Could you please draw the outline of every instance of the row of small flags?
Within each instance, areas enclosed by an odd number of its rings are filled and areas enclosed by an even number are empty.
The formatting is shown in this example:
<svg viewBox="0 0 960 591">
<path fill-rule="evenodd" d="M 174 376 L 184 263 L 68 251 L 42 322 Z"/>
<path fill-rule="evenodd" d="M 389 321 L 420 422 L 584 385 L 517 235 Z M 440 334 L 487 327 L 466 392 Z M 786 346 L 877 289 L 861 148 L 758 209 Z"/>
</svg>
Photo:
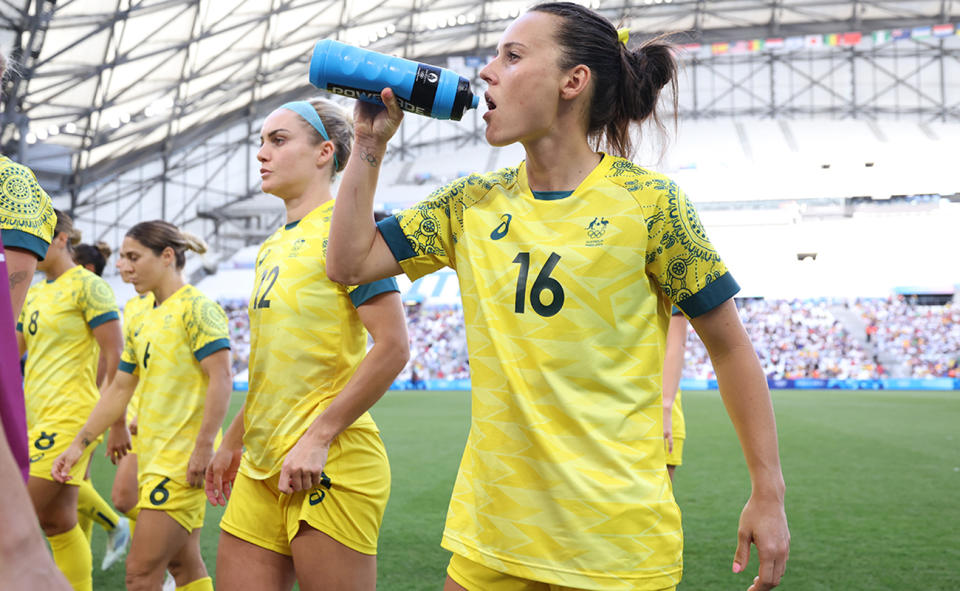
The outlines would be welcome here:
<svg viewBox="0 0 960 591">
<path fill-rule="evenodd" d="M 869 39 L 876 45 L 904 39 L 913 39 L 940 38 L 956 35 L 960 36 L 960 28 L 952 24 L 941 24 L 931 26 L 875 31 L 871 33 L 852 32 L 822 35 L 818 34 L 812 35 L 746 40 L 708 44 L 685 44 L 680 47 L 688 52 L 703 55 L 717 55 L 751 53 L 764 51 L 814 49 L 825 47 L 854 47 Z"/>
</svg>

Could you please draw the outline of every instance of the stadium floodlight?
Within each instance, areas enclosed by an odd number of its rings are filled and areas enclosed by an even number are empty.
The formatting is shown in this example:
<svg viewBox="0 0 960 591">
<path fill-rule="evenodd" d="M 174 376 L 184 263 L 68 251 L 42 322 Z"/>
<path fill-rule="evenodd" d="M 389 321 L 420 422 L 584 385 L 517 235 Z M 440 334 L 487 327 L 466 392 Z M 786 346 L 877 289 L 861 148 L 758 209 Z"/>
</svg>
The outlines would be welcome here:
<svg viewBox="0 0 960 591">
<path fill-rule="evenodd" d="M 40 129 L 35 132 L 36 137 L 39 141 L 43 141 L 47 139 L 48 138 L 48 134 L 46 130 L 44 129 Z"/>
<path fill-rule="evenodd" d="M 29 132 L 31 133 L 27 133 L 25 139 L 27 143 L 32 145 L 36 143 L 38 138 L 37 137 L 35 133 Z"/>
<path fill-rule="evenodd" d="M 47 130 L 48 135 L 52 137 L 57 135 L 61 132 L 60 131 L 59 127 L 55 125 L 51 125 Z"/>
<path fill-rule="evenodd" d="M 69 122 L 64 126 L 64 131 L 71 134 L 76 133 L 77 129 L 77 125 L 73 122 Z"/>
</svg>

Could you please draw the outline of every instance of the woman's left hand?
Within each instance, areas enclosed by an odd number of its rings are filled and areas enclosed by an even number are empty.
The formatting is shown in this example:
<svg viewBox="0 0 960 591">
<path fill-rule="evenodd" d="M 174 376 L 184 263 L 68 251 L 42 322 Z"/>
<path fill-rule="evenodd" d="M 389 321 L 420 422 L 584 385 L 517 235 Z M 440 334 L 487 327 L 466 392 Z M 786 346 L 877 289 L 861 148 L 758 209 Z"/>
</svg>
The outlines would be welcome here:
<svg viewBox="0 0 960 591">
<path fill-rule="evenodd" d="M 192 453 L 188 464 L 187 475 L 187 482 L 192 487 L 203 488 L 205 484 L 205 472 L 213 457 L 214 453 L 213 445 L 197 444 Z"/>
<path fill-rule="evenodd" d="M 122 428 L 113 425 L 109 430 L 105 455 L 115 465 L 128 453 L 132 450 L 131 435 L 126 426 Z"/>
<path fill-rule="evenodd" d="M 779 585 L 785 570 L 789 554 L 790 537 L 784 505 L 782 499 L 759 497 L 753 494 L 745 506 L 741 514 L 738 532 L 738 542 L 732 571 L 737 574 L 745 569 L 750 555 L 750 544 L 756 545 L 759 559 L 759 573 L 747 591 L 767 591 Z"/>
<path fill-rule="evenodd" d="M 321 484 L 322 473 L 326 463 L 329 451 L 329 443 L 325 444 L 318 443 L 308 436 L 304 434 L 287 455 L 283 464 L 280 475 L 278 487 L 281 493 L 290 494 L 302 490 L 309 490 Z"/>
</svg>

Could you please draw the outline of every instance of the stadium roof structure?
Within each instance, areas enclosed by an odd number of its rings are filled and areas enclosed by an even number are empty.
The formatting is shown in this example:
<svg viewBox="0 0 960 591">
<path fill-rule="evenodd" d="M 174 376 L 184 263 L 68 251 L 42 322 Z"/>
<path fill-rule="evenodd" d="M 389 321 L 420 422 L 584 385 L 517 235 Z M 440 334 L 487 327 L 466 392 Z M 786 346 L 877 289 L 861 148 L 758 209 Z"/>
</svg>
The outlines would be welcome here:
<svg viewBox="0 0 960 591">
<path fill-rule="evenodd" d="M 158 163 L 160 173 L 148 175 L 128 196 L 159 183 L 165 187 L 179 167 L 196 167 L 198 161 L 228 154 L 255 138 L 253 123 L 290 98 L 316 94 L 305 78 L 311 50 L 317 39 L 332 38 L 388 53 L 444 65 L 459 65 L 474 72 L 492 55 L 501 32 L 531 2 L 501 0 L 0 0 L 0 45 L 19 65 L 20 74 L 4 82 L 0 135 L 3 151 L 35 168 L 49 193 L 70 199 L 62 205 L 81 212 L 99 205 L 103 193 L 88 190 L 147 163 Z M 590 0 L 586 4 L 633 31 L 631 42 L 659 33 L 683 31 L 682 41 L 702 45 L 820 33 L 861 32 L 958 22 L 957 3 L 946 0 L 652 0 L 630 1 Z M 446 129 L 464 142 L 481 140 L 482 130 L 478 124 Z M 214 200 L 216 206 L 246 199 L 257 193 L 254 186 Z M 726 86 L 709 91 L 719 95 L 729 88 L 743 90 L 747 87 L 740 75 L 725 74 Z M 247 131 L 197 151 L 197 146 L 239 125 Z M 941 100 L 930 109 L 946 118 L 960 118 L 960 109 Z M 400 145 L 433 142 L 413 130 L 401 136 Z M 703 116 L 724 116 L 749 111 L 696 111 L 696 104 L 683 107 Z M 910 76 L 893 71 L 894 85 L 910 85 Z M 945 52 L 940 41 L 940 58 L 957 60 L 956 53 Z M 808 74 L 805 85 L 817 86 L 816 75 Z M 189 187 L 202 192 L 203 178 Z M 777 116 L 781 113 L 760 111 L 757 115 Z"/>
</svg>

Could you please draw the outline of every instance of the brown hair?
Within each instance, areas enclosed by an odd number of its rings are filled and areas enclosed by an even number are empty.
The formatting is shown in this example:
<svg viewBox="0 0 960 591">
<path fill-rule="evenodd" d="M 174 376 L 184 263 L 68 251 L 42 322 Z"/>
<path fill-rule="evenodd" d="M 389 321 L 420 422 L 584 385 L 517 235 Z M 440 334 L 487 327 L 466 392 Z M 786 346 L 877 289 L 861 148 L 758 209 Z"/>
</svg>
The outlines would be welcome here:
<svg viewBox="0 0 960 591">
<path fill-rule="evenodd" d="M 334 144 L 337 163 L 333 175 L 344 169 L 351 153 L 354 136 L 353 120 L 349 114 L 340 106 L 326 99 L 316 97 L 307 100 L 317 112 L 330 139 Z M 325 141 L 318 131 L 309 122 L 303 121 L 303 125 L 310 130 L 311 144 L 316 145 Z"/>
<path fill-rule="evenodd" d="M 662 89 L 669 85 L 672 92 L 673 118 L 676 123 L 678 109 L 677 86 L 678 66 L 673 52 L 674 46 L 662 36 L 651 39 L 632 50 L 619 40 L 617 29 L 603 16 L 585 7 L 568 2 L 552 2 L 533 6 L 530 10 L 552 14 L 563 19 L 563 24 L 557 28 L 555 37 L 562 50 L 561 68 L 568 69 L 580 64 L 585 65 L 591 70 L 593 85 L 589 116 L 588 135 L 595 148 L 604 147 L 615 155 L 632 158 L 634 150 L 631 128 L 633 123 L 640 125 L 651 119 L 665 140 L 666 131 L 657 109 Z"/>
<path fill-rule="evenodd" d="M 133 238 L 151 250 L 155 255 L 160 256 L 167 247 L 174 250 L 177 268 L 182 269 L 185 264 L 185 254 L 188 249 L 203 255 L 207 250 L 207 245 L 204 240 L 188 232 L 182 231 L 171 223 L 161 220 L 155 220 L 138 223 L 127 231 L 126 236 Z"/>
<path fill-rule="evenodd" d="M 74 227 L 72 218 L 64 212 L 57 209 L 53 209 L 57 219 L 53 236 L 56 237 L 62 233 L 66 233 L 68 237 L 67 244 L 67 249 L 72 252 L 74 247 L 81 242 L 82 232 Z"/>
<path fill-rule="evenodd" d="M 79 244 L 74 249 L 74 261 L 81 266 L 90 265 L 94 267 L 93 272 L 101 276 L 108 260 L 112 253 L 112 249 L 109 245 L 102 241 L 98 241 L 95 245 L 87 244 Z"/>
</svg>

